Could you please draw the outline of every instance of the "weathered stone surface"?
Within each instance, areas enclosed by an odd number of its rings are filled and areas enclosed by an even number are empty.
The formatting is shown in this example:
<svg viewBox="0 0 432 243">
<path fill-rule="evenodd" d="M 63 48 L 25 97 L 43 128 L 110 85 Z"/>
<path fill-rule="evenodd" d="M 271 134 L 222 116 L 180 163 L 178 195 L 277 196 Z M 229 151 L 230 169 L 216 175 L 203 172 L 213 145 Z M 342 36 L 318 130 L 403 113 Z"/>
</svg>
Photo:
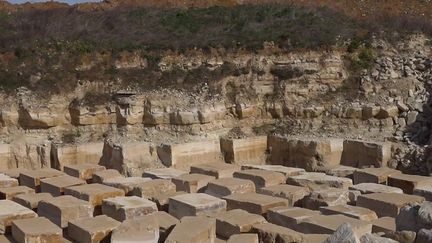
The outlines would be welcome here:
<svg viewBox="0 0 432 243">
<path fill-rule="evenodd" d="M 239 171 L 240 167 L 239 166 L 225 163 L 204 163 L 206 164 L 202 164 L 191 166 L 190 171 L 192 172 L 190 173 L 202 174 L 212 176 L 218 178 L 216 179 L 223 178 L 228 178 L 233 177 L 234 172 Z"/>
<path fill-rule="evenodd" d="M 259 238 L 259 242 L 267 242 L 271 243 L 284 242 L 302 242 L 302 234 L 290 229 L 273 224 L 269 223 L 264 223 L 262 224 L 258 224 L 253 227 L 253 232 L 257 233 Z"/>
<path fill-rule="evenodd" d="M 329 206 L 344 205 L 349 202 L 349 194 L 348 190 L 337 188 L 320 188 L 311 192 L 309 196 L 305 197 L 303 202 L 303 206 L 308 209 L 317 210 L 321 207 Z"/>
<path fill-rule="evenodd" d="M 177 192 L 172 192 L 161 194 L 156 194 L 150 199 L 153 201 L 157 204 L 159 210 L 168 212 L 169 210 L 169 204 L 170 198 L 180 195 L 188 194 L 185 192 L 179 191 Z"/>
<path fill-rule="evenodd" d="M 340 225 L 332 235 L 323 242 L 326 243 L 333 243 L 337 242 L 350 243 L 360 243 L 359 238 L 361 236 L 356 235 L 356 234 L 352 227 L 349 223 L 342 223 L 344 224 Z"/>
<path fill-rule="evenodd" d="M 419 186 L 414 189 L 413 194 L 415 195 L 424 197 L 426 200 L 431 201 L 432 201 L 432 185 L 429 185 L 425 186 Z"/>
<path fill-rule="evenodd" d="M 175 225 L 179 223 L 180 221 L 176 218 L 169 214 L 163 211 L 158 211 L 144 217 L 143 216 L 144 220 L 151 217 L 155 219 L 156 220 L 159 227 L 159 236 L 160 242 L 164 242 L 164 241 L 171 231 Z"/>
<path fill-rule="evenodd" d="M 144 216 L 152 213 L 158 211 L 157 205 L 153 202 L 146 199 L 134 196 L 129 197 L 119 197 L 104 199 L 102 205 L 102 213 L 117 220 L 118 221 L 122 222 L 126 220 L 132 219 Z"/>
<path fill-rule="evenodd" d="M 259 243 L 259 239 L 257 234 L 247 233 L 245 234 L 237 234 L 233 235 L 228 239 L 227 243 L 246 243 L 244 242 L 251 243 Z"/>
<path fill-rule="evenodd" d="M 188 174 L 189 173 L 183 170 L 180 170 L 172 168 L 163 168 L 161 169 L 157 169 L 146 171 L 143 173 L 143 177 L 146 177 L 154 179 L 170 179 L 186 174 Z"/>
<path fill-rule="evenodd" d="M 250 232 L 255 224 L 265 223 L 266 219 L 260 215 L 252 214 L 240 209 L 236 209 L 217 215 L 216 218 L 216 231 L 217 235 L 223 238 L 230 238 L 232 235 L 237 234 Z"/>
<path fill-rule="evenodd" d="M 429 229 L 432 228 L 432 202 L 426 201 L 421 204 L 413 204 L 407 205 L 401 208 L 399 213 L 396 217 L 396 229 L 399 231 L 411 231 L 418 232 L 420 229 L 425 228 Z"/>
<path fill-rule="evenodd" d="M 154 179 L 140 184 L 139 186 L 134 187 L 133 191 L 132 192 L 133 195 L 149 199 L 157 198 L 161 195 L 172 194 L 176 192 L 176 185 L 169 180 L 165 179 Z"/>
<path fill-rule="evenodd" d="M 304 187 L 288 185 L 284 184 L 282 185 L 278 185 L 260 188 L 257 189 L 257 193 L 276 197 L 280 197 L 288 200 L 288 205 L 291 206 L 299 206 L 304 198 L 310 193 L 309 189 Z"/>
<path fill-rule="evenodd" d="M 390 186 L 397 187 L 403 190 L 405 194 L 406 193 L 409 194 L 413 194 L 414 189 L 418 187 L 420 187 L 432 185 L 432 177 L 422 176 L 417 175 L 397 174 L 393 174 L 395 175 L 390 175 L 388 178 L 388 185 Z"/>
<path fill-rule="evenodd" d="M 12 237 L 11 235 L 6 236 L 4 235 L 0 235 L 0 242 L 3 243 L 14 243 L 16 242 Z"/>
<path fill-rule="evenodd" d="M 58 145 L 54 144 L 51 148 L 51 156 L 52 158 L 51 163 L 54 168 L 59 169 L 63 169 L 64 166 L 75 165 L 83 163 L 97 164 L 101 157 L 103 149 L 104 143 L 100 142 L 94 143 L 75 144 L 63 145 Z"/>
<path fill-rule="evenodd" d="M 374 220 L 378 218 L 375 212 L 369 209 L 355 206 L 347 205 L 336 205 L 338 206 L 321 207 L 320 210 L 322 214 L 327 215 L 332 215 L 339 214 L 347 216 L 353 218 L 365 221 L 370 221 Z"/>
<path fill-rule="evenodd" d="M 210 215 L 226 211 L 227 206 L 227 202 L 221 199 L 202 193 L 192 193 L 188 194 L 178 195 L 170 198 L 169 203 L 169 213 L 175 217 L 180 219 L 185 216 L 189 216 Z"/>
<path fill-rule="evenodd" d="M 371 223 L 373 224 L 372 229 L 372 233 L 387 232 L 392 232 L 396 231 L 396 227 L 395 218 L 393 217 L 382 217 L 375 220 L 372 220 Z"/>
<path fill-rule="evenodd" d="M 22 194 L 16 195 L 13 199 L 13 201 L 18 203 L 26 207 L 35 211 L 37 211 L 38 205 L 40 201 L 43 201 L 52 199 L 54 197 L 49 193 L 25 193 L 27 194 Z"/>
<path fill-rule="evenodd" d="M 163 164 L 169 167 L 173 167 L 179 169 L 187 169 L 194 165 L 205 163 L 212 163 L 223 162 L 220 146 L 219 140 L 207 140 L 205 141 L 193 142 L 189 143 L 179 144 L 165 144 L 158 146 L 157 151 L 159 158 Z"/>
<path fill-rule="evenodd" d="M 298 226 L 305 219 L 313 216 L 320 215 L 321 212 L 308 209 L 296 207 L 274 207 L 276 208 L 269 209 L 267 213 L 267 218 L 269 222 L 274 224 L 293 229 L 294 230 L 299 231 Z"/>
<path fill-rule="evenodd" d="M 65 189 L 65 195 L 71 195 L 77 198 L 90 202 L 93 206 L 97 207 L 102 205 L 103 198 L 104 199 L 120 196 L 126 196 L 123 190 L 108 186 L 99 184 L 86 184 L 88 185 L 83 185 L 70 187 Z"/>
<path fill-rule="evenodd" d="M 340 165 L 332 168 L 328 168 L 324 171 L 327 175 L 339 177 L 346 177 L 352 179 L 353 177 L 354 171 L 358 170 L 358 168 L 349 166 Z"/>
<path fill-rule="evenodd" d="M 19 182 L 20 180 L 20 185 L 25 186 L 27 186 L 33 189 L 35 189 L 36 192 L 40 192 L 40 180 L 42 179 L 55 177 L 64 175 L 64 173 L 60 171 L 54 169 L 46 168 L 42 168 L 44 169 L 31 170 L 24 172 L 20 173 Z"/>
<path fill-rule="evenodd" d="M 47 218 L 60 227 L 63 228 L 67 227 L 69 221 L 75 219 L 81 218 L 92 217 L 94 208 L 89 202 L 75 198 L 67 195 L 41 201 L 38 206 L 38 215 Z"/>
<path fill-rule="evenodd" d="M 343 165 L 360 168 L 373 166 L 378 168 L 379 167 L 386 167 L 389 160 L 391 156 L 391 144 L 357 140 L 345 140 L 343 144 L 343 151 L 341 160 L 341 164 Z"/>
<path fill-rule="evenodd" d="M 94 172 L 98 171 L 105 170 L 105 168 L 106 167 L 95 164 L 88 163 L 86 164 L 80 164 L 64 166 L 63 171 L 67 174 L 71 176 L 85 180 L 91 180 Z"/>
<path fill-rule="evenodd" d="M 19 204 L 9 200 L 0 200 L 0 234 L 4 234 L 10 232 L 10 229 L 12 221 L 19 219 L 33 218 L 37 217 L 37 214 L 33 211 Z"/>
<path fill-rule="evenodd" d="M 288 177 L 287 182 L 287 184 L 295 185 L 305 187 L 313 188 L 323 186 L 327 186 L 331 187 L 347 189 L 351 186 L 352 186 L 352 180 L 348 178 L 345 178 L 330 176 L 323 173 L 318 173 L 310 172 L 308 173 L 304 173 L 300 175 L 296 176 L 292 176 Z"/>
<path fill-rule="evenodd" d="M 106 242 L 110 242 L 112 231 L 121 225 L 121 223 L 111 218 L 104 215 L 100 215 L 93 218 L 83 218 L 70 221 L 68 225 L 68 235 L 72 240 L 83 243 Z"/>
<path fill-rule="evenodd" d="M 64 194 L 64 189 L 67 187 L 81 185 L 86 184 L 86 181 L 83 180 L 78 178 L 67 175 L 63 175 L 65 176 L 59 176 L 40 180 L 40 186 L 41 192 L 44 192 L 52 194 L 54 196 L 60 196 Z"/>
<path fill-rule="evenodd" d="M 199 217 L 184 217 L 181 222 L 176 225 L 172 231 L 168 236 L 165 241 L 165 243 L 180 243 L 203 242 L 215 242 L 216 236 L 216 220 L 211 218 Z"/>
<path fill-rule="evenodd" d="M 432 242 L 432 230 L 428 229 L 421 229 L 417 234 L 415 243 L 428 243 Z"/>
<path fill-rule="evenodd" d="M 103 184 L 109 186 L 121 189 L 125 192 L 126 195 L 132 195 L 132 192 L 134 188 L 139 187 L 143 184 L 152 180 L 150 178 L 134 177 L 116 177 L 118 178 L 113 178 L 104 180 Z"/>
<path fill-rule="evenodd" d="M 234 178 L 222 178 L 220 179 L 214 180 L 208 183 L 206 191 L 207 194 L 217 197 L 222 197 L 230 195 L 236 193 L 248 193 L 255 192 L 255 185 L 252 181 L 244 179 Z"/>
<path fill-rule="evenodd" d="M 16 220 L 12 222 L 12 235 L 15 240 L 19 243 L 30 242 L 63 242 L 63 233 L 62 229 L 47 219 L 43 217 L 37 217 L 39 218 L 22 219 Z"/>
<path fill-rule="evenodd" d="M 12 187 L 0 188 L 0 199 L 7 199 L 12 200 L 16 195 L 30 193 L 35 193 L 34 189 L 30 188 L 26 186 L 14 186 L 16 187 Z"/>
<path fill-rule="evenodd" d="M 19 186 L 18 185 L 18 180 L 9 176 L 8 176 L 4 174 L 0 174 L 0 188 L 9 187 Z"/>
<path fill-rule="evenodd" d="M 267 143 L 267 136 L 261 136 L 257 137 L 253 137 L 238 139 L 221 139 L 220 143 L 222 152 L 227 163 L 234 164 L 252 163 L 257 164 L 262 164 L 266 161 Z"/>
<path fill-rule="evenodd" d="M 359 191 L 363 194 L 378 193 L 403 193 L 402 189 L 385 185 L 374 183 L 359 183 L 361 184 L 357 184 L 350 187 L 350 190 L 355 190 Z"/>
<path fill-rule="evenodd" d="M 303 237 L 303 243 L 312 243 L 325 242 L 330 235 L 326 234 L 304 234 Z"/>
<path fill-rule="evenodd" d="M 155 217 L 136 217 L 138 218 L 124 220 L 121 225 L 112 231 L 111 239 L 111 243 L 139 242 L 144 243 L 158 243 L 159 239 L 159 226 L 157 221 Z"/>
<path fill-rule="evenodd" d="M 291 176 L 295 176 L 305 172 L 305 170 L 301 168 L 289 167 L 284 166 L 280 165 L 255 165 L 245 164 L 247 165 L 242 165 L 242 170 L 252 170 L 250 169 L 259 170 L 263 170 L 277 172 L 284 174 L 287 177 Z"/>
<path fill-rule="evenodd" d="M 120 174 L 117 170 L 113 169 L 106 169 L 108 170 L 103 170 L 94 172 L 92 178 L 92 183 L 97 183 L 102 184 L 105 180 L 109 179 L 118 178 L 124 177 L 124 176 Z"/>
<path fill-rule="evenodd" d="M 234 194 L 224 197 L 227 203 L 227 209 L 229 210 L 238 209 L 242 209 L 254 214 L 259 214 L 261 215 L 266 214 L 269 209 L 280 206 L 287 206 L 288 202 L 286 199 L 265 195 L 254 193 L 245 193 L 243 194 Z"/>
<path fill-rule="evenodd" d="M 384 235 L 384 237 L 392 239 L 400 243 L 414 243 L 416 239 L 416 232 L 406 231 L 397 231 L 393 232 L 386 232 Z"/>
<path fill-rule="evenodd" d="M 394 217 L 399 213 L 400 208 L 408 204 L 413 203 L 420 203 L 424 201 L 424 198 L 419 196 L 410 195 L 395 193 L 373 193 L 371 194 L 364 194 L 358 197 L 356 205 L 362 207 L 370 209 L 376 212 L 379 217 L 383 217 L 387 216 Z"/>
<path fill-rule="evenodd" d="M 360 242 L 363 243 L 398 243 L 397 241 L 387 238 L 386 238 L 371 234 L 365 234 L 360 238 Z"/>
<path fill-rule="evenodd" d="M 20 175 L 20 173 L 26 172 L 30 170 L 29 169 L 23 168 L 15 168 L 11 169 L 1 170 L 0 173 L 13 178 L 16 179 L 18 179 Z"/>
<path fill-rule="evenodd" d="M 257 189 L 258 188 L 265 187 L 282 184 L 285 182 L 285 176 L 281 173 L 271 171 L 259 170 L 242 170 L 244 171 L 239 171 L 234 173 L 234 177 L 236 178 L 245 179 L 253 181 Z"/>
<path fill-rule="evenodd" d="M 308 218 L 304 220 L 298 225 L 298 229 L 302 232 L 308 234 L 312 233 L 313 234 L 333 234 L 341 225 L 345 223 L 349 223 L 354 232 L 357 237 L 359 237 L 367 233 L 371 233 L 372 229 L 372 225 L 371 223 L 352 218 L 342 215 L 320 215 L 314 216 Z"/>
<path fill-rule="evenodd" d="M 387 184 L 387 182 L 388 176 L 396 174 L 401 174 L 401 172 L 397 170 L 385 167 L 380 167 L 382 168 L 367 168 L 355 171 L 354 174 L 354 184 L 367 183 Z"/>
<path fill-rule="evenodd" d="M 207 185 L 210 181 L 214 181 L 215 177 L 201 174 L 187 174 L 172 179 L 172 182 L 176 185 L 177 191 L 184 191 L 190 193 L 202 192 L 206 189 Z"/>
</svg>

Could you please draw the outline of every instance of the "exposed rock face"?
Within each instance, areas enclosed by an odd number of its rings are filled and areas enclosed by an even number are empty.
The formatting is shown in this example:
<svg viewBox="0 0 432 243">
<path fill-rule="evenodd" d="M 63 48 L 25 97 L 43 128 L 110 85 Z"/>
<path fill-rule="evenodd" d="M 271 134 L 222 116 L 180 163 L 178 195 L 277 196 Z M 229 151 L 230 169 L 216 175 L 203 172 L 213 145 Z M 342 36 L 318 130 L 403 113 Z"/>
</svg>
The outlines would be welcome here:
<svg viewBox="0 0 432 243">
<path fill-rule="evenodd" d="M 64 166 L 71 165 L 89 163 L 94 164 L 98 163 L 102 155 L 102 151 L 104 144 L 102 143 L 87 143 L 85 144 L 72 144 L 68 145 L 52 144 L 51 151 L 51 165 L 53 168 L 62 169 Z"/>
<path fill-rule="evenodd" d="M 381 143 L 361 141 L 351 140 L 345 140 L 343 146 L 343 152 L 341 160 L 341 164 L 345 165 L 359 168 L 372 166 L 375 167 L 386 167 L 389 160 L 391 156 L 391 145 L 387 143 Z"/>
</svg>

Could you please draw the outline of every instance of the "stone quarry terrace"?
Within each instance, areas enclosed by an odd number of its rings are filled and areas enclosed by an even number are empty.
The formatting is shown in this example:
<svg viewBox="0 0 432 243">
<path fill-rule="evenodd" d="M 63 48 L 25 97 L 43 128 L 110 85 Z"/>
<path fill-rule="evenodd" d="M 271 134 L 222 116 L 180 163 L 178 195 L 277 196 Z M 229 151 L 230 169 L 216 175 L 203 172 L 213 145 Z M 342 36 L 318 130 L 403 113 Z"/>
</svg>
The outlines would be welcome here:
<svg viewBox="0 0 432 243">
<path fill-rule="evenodd" d="M 175 145 L 164 145 L 157 152 L 167 168 L 144 169 L 140 175 L 124 175 L 125 170 L 111 164 L 101 165 L 98 160 L 91 163 L 63 163 L 60 171 L 53 168 L 30 169 L 18 168 L 3 169 L 0 174 L 0 242 L 93 242 L 148 242 L 187 243 L 196 242 L 263 243 L 296 242 L 302 243 L 331 242 L 347 242 L 340 239 L 350 239 L 355 242 L 430 242 L 420 228 L 430 228 L 407 222 L 407 211 L 427 211 L 432 199 L 432 177 L 404 174 L 400 171 L 387 167 L 391 152 L 391 144 L 341 139 L 295 140 L 274 136 L 255 138 L 235 139 L 219 143 L 215 141 Z M 262 160 L 265 153 L 270 153 L 267 163 Z M 222 152 L 223 160 L 215 160 Z"/>
</svg>

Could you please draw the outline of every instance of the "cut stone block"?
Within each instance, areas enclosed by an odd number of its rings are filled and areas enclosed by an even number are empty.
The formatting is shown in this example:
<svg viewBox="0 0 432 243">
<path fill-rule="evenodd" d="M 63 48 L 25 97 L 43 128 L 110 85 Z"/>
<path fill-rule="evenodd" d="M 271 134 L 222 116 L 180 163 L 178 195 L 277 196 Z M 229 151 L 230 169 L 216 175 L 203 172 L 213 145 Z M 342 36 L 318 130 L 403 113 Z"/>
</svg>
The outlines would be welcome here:
<svg viewBox="0 0 432 243">
<path fill-rule="evenodd" d="M 64 166 L 77 164 L 82 163 L 92 163 L 97 164 L 101 157 L 104 145 L 104 142 L 97 142 L 93 143 L 67 144 L 59 146 L 55 145 L 51 147 L 51 163 L 55 168 L 62 169 Z M 99 119 L 101 114 L 100 113 L 96 115 L 84 108 L 86 114 L 80 115 L 73 115 L 73 120 L 77 120 L 79 122 L 84 116 L 91 119 Z M 85 123 L 95 124 L 94 122 L 99 123 L 99 121 L 92 120 L 94 121 L 86 121 Z M 95 117 L 100 116 L 97 118 Z"/>
<path fill-rule="evenodd" d="M 122 189 L 125 193 L 127 195 L 133 195 L 132 192 L 135 187 L 138 187 L 146 182 L 151 181 L 151 179 L 149 178 L 135 177 L 125 177 L 127 178 L 122 177 L 118 177 L 116 178 L 106 179 L 102 184 L 120 189 Z"/>
<path fill-rule="evenodd" d="M 413 194 L 414 190 L 418 187 L 428 186 L 432 185 L 432 177 L 422 176 L 417 175 L 397 174 L 393 174 L 395 175 L 390 175 L 388 178 L 388 185 L 402 189 L 404 193 L 411 194 Z"/>
<path fill-rule="evenodd" d="M 353 176 L 354 180 L 354 184 L 367 183 L 387 184 L 387 180 L 388 176 L 396 174 L 401 174 L 402 172 L 397 170 L 385 167 L 380 167 L 382 168 L 367 168 L 355 171 Z"/>
<path fill-rule="evenodd" d="M 191 166 L 190 171 L 195 174 L 202 174 L 210 176 L 212 176 L 218 179 L 221 178 L 228 178 L 233 177 L 234 172 L 239 171 L 240 167 L 236 165 L 224 163 L 204 163 L 206 164 L 202 164 Z"/>
<path fill-rule="evenodd" d="M 102 213 L 117 220 L 118 221 L 122 222 L 126 220 L 144 216 L 152 213 L 158 211 L 157 205 L 153 202 L 143 198 L 134 196 L 129 197 L 118 197 L 106 199 L 103 200 L 102 209 Z"/>
<path fill-rule="evenodd" d="M 427 201 L 432 201 L 432 185 L 427 185 L 429 186 L 420 186 L 414 189 L 413 194 L 416 195 L 424 197 Z"/>
<path fill-rule="evenodd" d="M 35 189 L 36 192 L 40 192 L 40 180 L 43 179 L 55 177 L 65 175 L 63 172 L 53 169 L 49 168 L 42 168 L 44 169 L 31 170 L 24 172 L 21 173 L 19 179 L 20 185 L 25 186 L 27 186 L 33 189 Z"/>
<path fill-rule="evenodd" d="M 347 205 L 336 205 L 338 206 L 321 207 L 320 210 L 322 214 L 327 215 L 332 215 L 339 214 L 347 216 L 353 218 L 365 221 L 370 221 L 374 220 L 378 218 L 375 212 L 369 209 L 355 206 Z"/>
<path fill-rule="evenodd" d="M 142 183 L 138 186 L 137 186 L 133 189 L 132 194 L 133 195 L 149 199 L 155 198 L 161 195 L 172 194 L 176 192 L 176 185 L 169 180 L 165 179 L 154 179 L 149 181 Z"/>
<path fill-rule="evenodd" d="M 215 177 L 201 174 L 187 174 L 172 179 L 172 182 L 176 185 L 177 191 L 184 191 L 190 193 L 203 192 L 207 186 L 207 184 L 211 181 L 215 179 Z"/>
<path fill-rule="evenodd" d="M 349 223 L 354 231 L 355 234 L 359 237 L 367 233 L 371 233 L 372 229 L 372 224 L 369 222 L 359 220 L 342 215 L 320 215 L 316 216 L 310 217 L 304 220 L 298 225 L 298 229 L 303 233 L 308 234 L 332 234 L 336 231 L 338 227 L 345 223 Z"/>
<path fill-rule="evenodd" d="M 19 219 L 35 218 L 37 215 L 35 212 L 19 204 L 9 200 L 0 200 L 0 234 L 6 234 L 10 232 L 10 229 L 12 221 Z"/>
<path fill-rule="evenodd" d="M 402 207 L 408 204 L 413 203 L 422 203 L 425 199 L 419 196 L 395 193 L 374 193 L 370 194 L 364 194 L 358 197 L 356 205 L 362 207 L 370 209 L 376 212 L 379 217 L 386 217 L 384 216 L 396 217 Z"/>
<path fill-rule="evenodd" d="M 291 176 L 287 178 L 287 184 L 295 185 L 305 187 L 313 188 L 325 186 L 339 188 L 348 189 L 351 185 L 352 187 L 352 180 L 348 178 L 344 178 L 332 176 L 327 175 L 323 173 L 308 172 L 297 176 Z"/>
<path fill-rule="evenodd" d="M 259 243 L 259 239 L 257 234 L 248 233 L 246 234 L 237 234 L 233 235 L 228 239 L 227 243 L 246 243 L 244 242 L 251 243 Z"/>
<path fill-rule="evenodd" d="M 103 166 L 98 165 L 96 164 L 87 163 L 83 164 L 69 165 L 63 167 L 64 172 L 69 175 L 78 178 L 85 180 L 91 180 L 93 176 L 93 173 L 97 171 L 101 171 L 107 169 Z"/>
<path fill-rule="evenodd" d="M 19 179 L 19 177 L 21 173 L 29 171 L 28 169 L 22 168 L 13 168 L 15 169 L 0 170 L 0 174 L 3 174 L 15 179 Z"/>
<path fill-rule="evenodd" d="M 0 199 L 7 199 L 12 200 L 15 196 L 20 194 L 35 193 L 35 190 L 26 186 L 14 186 L 16 187 L 12 187 L 0 188 Z"/>
<path fill-rule="evenodd" d="M 284 185 L 277 185 L 268 187 L 260 188 L 257 189 L 257 193 L 276 197 L 280 197 L 288 200 L 288 205 L 291 206 L 299 206 L 301 203 L 304 197 L 306 197 L 310 192 L 308 188 L 302 187 L 283 184 Z"/>
<path fill-rule="evenodd" d="M 83 180 L 78 178 L 67 175 L 63 175 L 65 176 L 59 176 L 40 180 L 40 186 L 41 192 L 51 193 L 54 196 L 60 196 L 64 194 L 64 189 L 67 187 L 81 185 L 86 184 L 86 181 Z"/>
<path fill-rule="evenodd" d="M 221 139 L 220 143 L 222 152 L 227 163 L 236 164 L 240 164 L 248 162 L 250 163 L 252 162 L 258 164 L 266 162 L 267 146 L 267 136 L 259 136 L 257 137 L 253 137 L 238 139 Z"/>
<path fill-rule="evenodd" d="M 269 223 L 264 223 L 262 224 L 258 224 L 253 226 L 253 232 L 258 234 L 259 240 L 259 242 L 278 242 L 273 240 L 275 239 L 282 239 L 281 243 L 282 242 L 302 242 L 302 234 L 293 230 L 284 227 Z"/>
<path fill-rule="evenodd" d="M 235 234 L 246 233 L 250 232 L 255 224 L 265 223 L 266 219 L 260 215 L 252 214 L 240 209 L 236 209 L 221 214 L 216 216 L 216 231 L 217 235 L 223 238 L 228 238 Z"/>
<path fill-rule="evenodd" d="M 163 211 L 158 211 L 156 212 L 151 214 L 144 217 L 145 218 L 149 217 L 153 217 L 157 221 L 159 228 L 159 238 L 160 242 L 164 242 L 166 238 L 169 234 L 175 225 L 179 223 L 180 221 L 176 218 L 169 214 Z"/>
<path fill-rule="evenodd" d="M 95 171 L 93 174 L 92 179 L 92 183 L 97 183 L 101 184 L 107 179 L 117 178 L 121 178 L 124 177 L 124 176 L 120 174 L 121 173 L 114 169 L 106 169 L 108 170 Z"/>
<path fill-rule="evenodd" d="M 11 235 L 6 236 L 4 235 L 0 235 L 0 243 L 16 243 L 16 242 L 12 237 Z"/>
<path fill-rule="evenodd" d="M 266 187 L 275 185 L 284 184 L 286 179 L 284 174 L 276 172 L 263 170 L 242 170 L 244 171 L 239 171 L 234 173 L 234 177 L 237 178 L 250 180 L 254 182 L 256 187 L 257 188 Z"/>
<path fill-rule="evenodd" d="M 184 217 L 181 222 L 176 225 L 166 239 L 164 243 L 178 243 L 207 242 L 215 242 L 216 236 L 216 220 L 211 218 L 199 217 Z"/>
<path fill-rule="evenodd" d="M 30 242 L 63 242 L 63 233 L 62 229 L 53 223 L 49 220 L 43 217 L 37 217 L 39 218 L 21 219 L 13 221 L 12 226 L 12 235 L 15 240 L 19 243 Z"/>
<path fill-rule="evenodd" d="M 313 216 L 320 215 L 320 212 L 303 208 L 295 207 L 274 207 L 276 208 L 269 209 L 267 213 L 267 220 L 271 223 L 292 229 L 298 231 L 298 225 L 305 219 Z"/>
<path fill-rule="evenodd" d="M 388 162 L 391 157 L 391 144 L 389 143 L 371 142 L 367 141 L 355 140 L 345 140 L 343 144 L 343 151 L 341 160 L 341 164 L 343 165 L 360 168 L 368 167 L 372 166 L 377 167 L 386 167 Z"/>
<path fill-rule="evenodd" d="M 354 171 L 358 170 L 358 168 L 349 166 L 340 165 L 332 168 L 325 169 L 325 172 L 327 175 L 339 177 L 344 177 L 352 179 L 353 177 Z"/>
<path fill-rule="evenodd" d="M 12 187 L 20 185 L 19 184 L 17 179 L 11 177 L 4 174 L 0 174 L 0 188 L 8 187 Z"/>
<path fill-rule="evenodd" d="M 356 190 L 361 192 L 361 194 L 380 193 L 403 193 L 402 189 L 385 185 L 374 183 L 359 183 L 361 184 L 357 184 L 350 187 L 350 190 Z"/>
<path fill-rule="evenodd" d="M 385 232 L 383 233 L 391 232 L 395 232 L 396 230 L 396 225 L 395 218 L 391 217 L 382 217 L 375 220 L 371 221 L 372 225 L 372 233 L 376 233 Z"/>
<path fill-rule="evenodd" d="M 349 191 L 344 189 L 336 188 L 321 188 L 323 189 L 318 189 L 314 191 L 312 191 L 310 195 L 304 198 L 303 205 L 306 208 L 314 210 L 318 210 L 319 208 L 323 206 L 327 206 L 344 205 L 348 203 L 349 201 Z"/>
<path fill-rule="evenodd" d="M 156 203 L 159 210 L 160 211 L 164 211 L 168 212 L 169 210 L 169 202 L 171 197 L 175 197 L 175 196 L 187 194 L 188 193 L 181 191 L 177 191 L 179 192 L 172 192 L 161 194 L 154 195 L 150 200 L 154 201 Z"/>
<path fill-rule="evenodd" d="M 139 242 L 144 243 L 158 243 L 159 239 L 159 228 L 158 223 L 154 217 L 149 218 L 149 217 L 144 218 L 140 217 L 142 218 L 129 219 L 125 221 L 117 228 L 113 230 L 111 238 L 111 243 Z"/>
<path fill-rule="evenodd" d="M 145 177 L 155 179 L 171 179 L 188 173 L 187 171 L 171 168 L 164 168 L 160 169 L 156 169 L 148 171 L 146 171 L 143 173 L 143 177 Z"/>
<path fill-rule="evenodd" d="M 224 200 L 202 193 L 193 193 L 189 194 L 178 195 L 170 198 L 169 203 L 169 213 L 175 217 L 180 219 L 185 216 L 213 215 L 214 214 L 226 211 L 227 204 Z"/>
<path fill-rule="evenodd" d="M 165 166 L 180 169 L 188 169 L 194 165 L 206 163 L 214 163 L 223 162 L 223 160 L 220 145 L 220 141 L 217 139 L 210 140 L 206 140 L 202 141 L 179 144 L 163 144 L 157 147 L 157 153 L 159 158 Z"/>
<path fill-rule="evenodd" d="M 101 206 L 103 199 L 111 198 L 121 196 L 126 196 L 123 190 L 108 186 L 100 184 L 86 184 L 88 185 L 83 185 L 70 187 L 65 189 L 65 195 L 71 195 L 75 197 L 89 202 L 95 207 Z"/>
<path fill-rule="evenodd" d="M 301 243 L 319 243 L 324 242 L 331 236 L 328 234 L 304 234 L 303 237 L 303 242 Z"/>
<path fill-rule="evenodd" d="M 75 198 L 67 195 L 41 201 L 38 206 L 38 215 L 42 216 L 47 218 L 60 227 L 63 228 L 67 227 L 68 221 L 77 219 L 82 218 L 93 217 L 93 206 L 89 202 Z"/>
<path fill-rule="evenodd" d="M 215 180 L 214 180 L 208 183 L 206 191 L 207 194 L 217 197 L 222 197 L 230 195 L 236 193 L 250 193 L 255 192 L 255 184 L 250 180 L 235 178 L 223 178 Z"/>
<path fill-rule="evenodd" d="M 13 201 L 19 203 L 19 204 L 35 211 L 37 211 L 38 205 L 40 201 L 48 200 L 53 198 L 53 196 L 49 193 L 25 193 L 27 194 L 22 194 L 16 195 L 13 199 Z"/>
<path fill-rule="evenodd" d="M 261 215 L 266 214 L 269 209 L 280 206 L 287 206 L 288 202 L 286 199 L 265 195 L 254 193 L 247 193 L 243 194 L 234 194 L 224 197 L 227 203 L 228 210 L 238 209 L 242 209 L 250 213 L 257 214 Z"/>
<path fill-rule="evenodd" d="M 68 225 L 68 236 L 73 240 L 77 242 L 84 243 L 106 242 L 110 242 L 111 236 L 112 231 L 121 225 L 121 223 L 109 217 L 104 215 L 100 215 L 93 218 L 83 218 L 75 220 L 70 221 Z"/>
<path fill-rule="evenodd" d="M 289 167 L 284 166 L 280 165 L 242 165 L 242 170 L 248 170 L 252 169 L 259 170 L 263 170 L 277 172 L 284 174 L 286 177 L 291 176 L 295 176 L 305 172 L 305 170 L 301 168 Z"/>
</svg>

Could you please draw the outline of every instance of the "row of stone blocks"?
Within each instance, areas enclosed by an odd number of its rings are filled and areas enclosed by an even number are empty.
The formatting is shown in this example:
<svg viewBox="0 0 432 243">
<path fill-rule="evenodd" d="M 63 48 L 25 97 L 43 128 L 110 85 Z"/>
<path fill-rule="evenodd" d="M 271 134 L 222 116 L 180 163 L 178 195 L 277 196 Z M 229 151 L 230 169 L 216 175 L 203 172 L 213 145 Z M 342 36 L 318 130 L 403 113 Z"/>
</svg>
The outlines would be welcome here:
<svg viewBox="0 0 432 243">
<path fill-rule="evenodd" d="M 242 242 L 245 238 L 263 242 L 275 242 L 280 238 L 287 240 L 281 242 L 315 242 L 319 239 L 324 240 L 345 222 L 349 222 L 357 236 L 379 232 L 395 232 L 394 219 L 404 205 L 424 202 L 424 197 L 409 194 L 420 194 L 429 198 L 432 193 L 432 178 L 402 174 L 398 171 L 386 168 L 368 169 L 354 169 L 348 177 L 354 178 L 354 185 L 352 179 L 327 175 L 323 173 L 308 173 L 302 169 L 268 165 L 246 165 L 241 168 L 235 165 L 211 163 L 193 166 L 190 173 L 173 169 L 159 169 L 145 172 L 144 177 L 123 177 L 116 171 L 89 164 L 65 167 L 64 172 L 48 169 L 29 171 L 6 171 L 0 177 L 0 195 L 4 198 L 0 202 L 0 233 L 11 234 L 17 242 L 64 242 L 63 235 L 76 242 L 99 242 L 109 239 L 114 242 L 136 241 L 151 242 L 215 242 L 216 236 L 231 242 Z M 245 233 L 256 233 L 251 235 L 237 235 Z"/>
</svg>

